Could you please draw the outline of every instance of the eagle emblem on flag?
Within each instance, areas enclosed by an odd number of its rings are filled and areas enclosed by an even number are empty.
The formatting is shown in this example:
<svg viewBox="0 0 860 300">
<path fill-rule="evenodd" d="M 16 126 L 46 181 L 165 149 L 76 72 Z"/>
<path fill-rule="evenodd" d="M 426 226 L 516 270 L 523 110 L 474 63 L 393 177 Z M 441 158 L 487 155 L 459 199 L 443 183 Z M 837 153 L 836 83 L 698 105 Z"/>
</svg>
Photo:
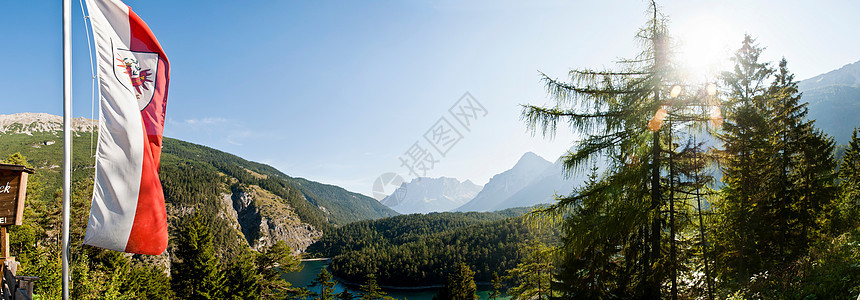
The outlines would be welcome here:
<svg viewBox="0 0 860 300">
<path fill-rule="evenodd" d="M 149 90 L 147 83 L 152 81 L 147 77 L 152 76 L 151 69 L 142 70 L 136 59 L 132 58 L 121 58 L 117 58 L 120 64 L 118 67 L 125 67 L 125 74 L 128 74 L 132 85 L 136 91 L 137 95 L 142 94 L 141 87 L 145 90 Z"/>
<path fill-rule="evenodd" d="M 138 101 L 139 109 L 142 110 L 150 103 L 153 95 L 158 64 L 158 53 L 132 51 L 123 49 L 114 49 L 116 65 L 114 67 L 115 78 L 133 94 Z"/>
</svg>

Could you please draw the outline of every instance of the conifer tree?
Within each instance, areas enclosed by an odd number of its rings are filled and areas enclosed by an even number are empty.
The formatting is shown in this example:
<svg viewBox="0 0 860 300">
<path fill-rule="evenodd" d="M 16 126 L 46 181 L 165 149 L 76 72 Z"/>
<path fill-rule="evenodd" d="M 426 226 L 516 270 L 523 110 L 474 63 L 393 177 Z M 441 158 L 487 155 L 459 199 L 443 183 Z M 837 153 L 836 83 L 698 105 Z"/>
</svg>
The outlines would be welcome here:
<svg viewBox="0 0 860 300">
<path fill-rule="evenodd" d="M 721 136 L 725 150 L 722 155 L 723 187 L 721 198 L 715 203 L 719 217 L 716 241 L 720 275 L 729 283 L 744 285 L 756 274 L 770 270 L 774 271 L 808 253 L 811 242 L 820 233 L 818 229 L 827 222 L 826 213 L 835 197 L 834 178 L 833 140 L 814 127 L 814 121 L 806 120 L 806 104 L 802 103 L 793 74 L 788 71 L 787 64 L 784 58 L 775 71 L 759 60 L 762 50 L 750 36 L 746 36 L 742 45 L 733 58 L 735 66 L 733 71 L 724 73 L 722 77 L 726 90 L 727 123 Z M 769 86 L 765 86 L 767 80 L 774 77 Z"/>
<path fill-rule="evenodd" d="M 488 298 L 492 300 L 496 299 L 502 296 L 502 290 L 504 286 L 504 284 L 501 277 L 499 276 L 497 272 L 493 272 L 492 283 L 492 288 L 493 288 L 489 293 Z"/>
<path fill-rule="evenodd" d="M 257 268 L 254 264 L 253 256 L 249 254 L 238 258 L 229 268 L 227 274 L 225 290 L 226 295 L 231 298 L 236 300 L 243 299 L 260 299 L 261 284 L 262 278 L 257 272 Z"/>
<path fill-rule="evenodd" d="M 567 239 L 563 248 L 568 261 L 584 258 L 579 263 L 600 265 L 599 269 L 613 277 L 612 294 L 616 297 L 660 298 L 662 286 L 668 274 L 664 245 L 666 241 L 665 212 L 668 208 L 664 175 L 668 154 L 664 149 L 670 145 L 668 129 L 660 129 L 667 114 L 668 92 L 672 85 L 678 83 L 671 61 L 668 32 L 664 19 L 652 0 L 650 9 L 651 21 L 636 35 L 644 49 L 636 58 L 619 62 L 620 70 L 597 71 L 586 69 L 570 70 L 570 82 L 560 81 L 542 74 L 548 93 L 555 101 L 555 106 L 543 107 L 528 105 L 524 107 L 523 116 L 529 128 L 535 130 L 539 129 L 546 136 L 552 136 L 559 121 L 567 122 L 577 134 L 583 137 L 572 152 L 562 158 L 567 172 L 575 172 L 580 167 L 601 158 L 607 161 L 608 167 L 601 180 L 567 197 L 560 198 L 556 204 L 535 213 L 534 217 L 568 218 L 564 223 Z M 589 272 L 596 269 L 566 269 L 562 272 Z M 577 217 L 574 211 L 592 210 L 587 216 Z M 586 277 L 559 275 L 570 280 L 586 279 Z M 571 282 L 567 285 L 589 285 L 587 282 Z"/>
<path fill-rule="evenodd" d="M 523 252 L 525 257 L 524 261 L 509 271 L 509 276 L 513 281 L 513 286 L 506 293 L 514 299 L 549 299 L 553 296 L 551 292 L 552 275 L 553 269 L 551 258 L 550 249 L 545 245 L 536 240 L 532 240 L 525 248 Z"/>
<path fill-rule="evenodd" d="M 353 300 L 354 298 L 354 297 L 348 290 L 344 289 L 342 292 L 337 294 L 336 297 L 339 300 Z"/>
<path fill-rule="evenodd" d="M 860 216 L 860 136 L 856 127 L 852 133 L 851 140 L 841 160 L 838 173 L 839 185 L 839 197 L 840 201 L 837 209 L 839 212 L 839 220 L 834 231 L 840 233 L 845 230 L 855 227 L 859 224 L 858 219 Z"/>
<path fill-rule="evenodd" d="M 386 296 L 387 293 L 382 290 L 377 283 L 375 274 L 370 273 L 367 277 L 365 284 L 360 286 L 360 289 L 362 293 L 361 300 L 375 300 L 391 298 Z"/>
<path fill-rule="evenodd" d="M 773 72 L 768 63 L 758 61 L 762 50 L 748 34 L 744 39 L 742 46 L 733 57 L 734 67 L 732 71 L 724 72 L 721 77 L 725 90 L 725 106 L 726 121 L 723 127 L 723 132 L 719 137 L 725 145 L 722 166 L 724 187 L 720 201 L 715 203 L 722 217 L 718 226 L 726 229 L 718 231 L 717 244 L 722 255 L 720 266 L 724 274 L 737 274 L 737 280 L 748 279 L 761 265 L 761 258 L 755 255 L 763 227 L 771 223 L 763 208 L 766 204 L 759 202 L 768 194 L 772 171 L 770 147 L 767 143 L 769 132 L 767 121 L 769 119 L 766 100 L 767 84 L 766 80 Z"/>
<path fill-rule="evenodd" d="M 210 229 L 201 216 L 195 215 L 181 225 L 176 243 L 175 259 L 171 268 L 171 285 L 175 295 L 183 299 L 201 300 L 208 299 L 222 299 L 222 283 L 223 277 L 218 268 L 218 262 L 215 256 Z"/>
<path fill-rule="evenodd" d="M 331 300 L 335 298 L 334 289 L 336 284 L 333 280 L 333 276 L 328 272 L 326 268 L 322 268 L 322 269 L 316 278 L 312 282 L 311 287 L 319 287 L 319 292 L 314 292 L 314 297 L 318 299 L 327 300 Z"/>
<path fill-rule="evenodd" d="M 769 97 L 774 108 L 773 119 L 768 122 L 772 126 L 771 138 L 777 141 L 771 143 L 778 158 L 772 165 L 779 166 L 777 171 L 774 202 L 770 205 L 774 210 L 775 220 L 781 221 L 767 228 L 778 233 L 769 235 L 774 237 L 775 250 L 769 260 L 773 264 L 789 262 L 805 254 L 814 236 L 819 233 L 815 228 L 821 228 L 822 217 L 836 195 L 836 189 L 834 185 L 836 163 L 832 155 L 834 145 L 832 140 L 814 126 L 814 120 L 806 120 L 807 110 L 806 103 L 801 103 L 801 97 L 793 74 L 788 71 L 786 59 L 782 58 L 769 91 Z"/>
<path fill-rule="evenodd" d="M 300 260 L 292 254 L 291 248 L 282 241 L 279 241 L 272 245 L 263 253 L 258 254 L 255 259 L 255 264 L 260 277 L 261 295 L 261 299 L 285 299 L 289 296 L 294 296 L 307 295 L 308 291 L 303 288 L 291 288 L 290 283 L 285 281 L 281 276 L 282 273 L 295 272 L 301 270 Z"/>
<path fill-rule="evenodd" d="M 7 164 L 11 164 L 22 165 L 31 168 L 32 168 L 32 164 L 31 166 L 24 155 L 23 156 L 20 152 L 16 152 L 12 154 L 11 154 L 1 162 Z"/>
<path fill-rule="evenodd" d="M 479 298 L 477 295 L 477 287 L 473 277 L 475 273 L 469 266 L 462 262 L 459 262 L 455 268 L 454 272 L 448 275 L 445 285 L 443 288 L 435 298 L 441 300 L 475 300 Z"/>
</svg>

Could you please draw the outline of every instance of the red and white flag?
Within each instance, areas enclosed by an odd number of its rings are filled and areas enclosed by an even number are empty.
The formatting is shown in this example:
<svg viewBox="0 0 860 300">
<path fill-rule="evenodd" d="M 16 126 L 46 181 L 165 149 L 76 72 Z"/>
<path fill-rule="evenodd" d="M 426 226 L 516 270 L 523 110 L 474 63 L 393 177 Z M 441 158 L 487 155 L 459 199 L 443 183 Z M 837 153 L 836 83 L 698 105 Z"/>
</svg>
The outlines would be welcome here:
<svg viewBox="0 0 860 300">
<path fill-rule="evenodd" d="M 84 243 L 90 245 L 123 252 L 158 255 L 166 249 L 168 236 L 164 196 L 158 175 L 169 78 L 169 64 L 162 48 L 146 24 L 127 6 L 118 0 L 86 0 L 95 40 L 100 88 L 100 106 L 99 131 L 94 189 L 91 210 Z"/>
</svg>

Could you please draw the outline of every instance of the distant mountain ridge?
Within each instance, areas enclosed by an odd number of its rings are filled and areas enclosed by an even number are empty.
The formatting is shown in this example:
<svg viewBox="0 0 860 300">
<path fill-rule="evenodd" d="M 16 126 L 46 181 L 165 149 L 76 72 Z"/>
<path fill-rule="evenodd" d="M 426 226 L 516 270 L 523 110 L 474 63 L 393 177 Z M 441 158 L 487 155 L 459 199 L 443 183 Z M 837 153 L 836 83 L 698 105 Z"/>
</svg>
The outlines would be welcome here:
<svg viewBox="0 0 860 300">
<path fill-rule="evenodd" d="M 554 203 L 556 195 L 567 195 L 577 186 L 584 181 L 585 175 L 579 173 L 569 178 L 565 177 L 562 160 L 558 159 L 552 163 L 532 152 L 524 153 L 512 168 L 494 176 L 482 187 L 467 180 L 463 182 L 453 178 L 421 178 L 405 184 L 380 202 L 402 214 L 442 212 L 489 212 L 522 207 L 530 207 L 540 204 Z"/>
<path fill-rule="evenodd" d="M 35 132 L 54 132 L 63 130 L 63 117 L 44 113 L 17 113 L 19 114 L 0 115 L 0 133 L 4 134 L 21 133 L 31 135 Z M 72 126 L 75 132 L 87 132 L 94 131 L 98 125 L 98 121 L 81 117 L 72 119 Z"/>
<path fill-rule="evenodd" d="M 445 212 L 457 208 L 475 197 L 481 191 L 482 186 L 475 184 L 468 180 L 461 182 L 454 178 L 441 177 L 439 178 L 422 178 L 413 179 L 411 182 L 405 183 L 396 191 L 382 200 L 381 202 L 390 208 L 402 214 L 424 213 L 437 212 Z"/>
<path fill-rule="evenodd" d="M 799 89 L 803 91 L 808 91 L 823 87 L 834 86 L 847 86 L 860 87 L 860 61 L 847 64 L 840 68 L 801 81 L 798 85 Z"/>
<path fill-rule="evenodd" d="M 541 168 L 535 172 L 531 169 L 530 176 L 524 177 L 515 189 L 511 189 L 505 193 L 497 193 L 480 195 L 465 205 L 454 211 L 480 211 L 484 212 L 500 210 L 517 207 L 530 207 L 541 204 L 555 203 L 557 195 L 567 195 L 584 181 L 586 177 L 586 172 L 578 172 L 569 177 L 565 175 L 564 167 L 562 158 L 558 158 L 554 163 L 550 163 L 542 158 L 545 163 L 540 164 Z M 493 177 L 486 186 L 494 186 L 508 180 L 504 175 L 507 171 Z M 532 160 L 533 153 L 526 153 L 512 170 L 520 168 L 522 160 Z"/>
<path fill-rule="evenodd" d="M 454 210 L 457 211 L 479 211 L 483 212 L 514 207 L 530 206 L 532 205 L 519 205 L 508 207 L 504 207 L 503 203 L 507 201 L 510 197 L 518 192 L 527 186 L 552 164 L 548 161 L 532 152 L 526 152 L 512 168 L 492 177 L 489 181 L 475 198 Z"/>
<path fill-rule="evenodd" d="M 803 94 L 802 100 L 808 102 L 808 118 L 816 121 L 816 126 L 835 138 L 837 144 L 847 144 L 850 139 L 850 134 L 854 128 L 860 126 L 860 61 L 843 66 L 843 67 L 799 82 L 798 87 Z"/>
</svg>

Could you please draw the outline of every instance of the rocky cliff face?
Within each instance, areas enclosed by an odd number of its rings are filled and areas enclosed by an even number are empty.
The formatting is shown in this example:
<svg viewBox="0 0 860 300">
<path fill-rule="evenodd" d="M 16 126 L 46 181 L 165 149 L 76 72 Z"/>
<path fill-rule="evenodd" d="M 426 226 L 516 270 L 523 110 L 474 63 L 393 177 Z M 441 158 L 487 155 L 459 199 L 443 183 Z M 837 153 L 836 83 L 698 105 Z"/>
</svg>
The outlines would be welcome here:
<svg viewBox="0 0 860 300">
<path fill-rule="evenodd" d="M 213 182 L 217 186 L 216 190 L 221 199 L 213 199 L 217 216 L 227 228 L 212 228 L 230 236 L 227 247 L 218 251 L 219 257 L 230 257 L 246 245 L 253 250 L 262 251 L 278 241 L 284 241 L 296 253 L 302 252 L 312 243 L 320 238 L 322 234 L 320 230 L 302 221 L 287 201 L 256 185 L 245 185 L 238 189 L 232 189 L 228 184 Z M 16 141 L 14 147 L 10 146 L 0 149 L 0 154 L 20 152 L 30 159 L 37 158 L 46 162 L 31 161 L 36 164 L 43 181 L 58 181 L 59 177 L 57 169 L 61 163 L 61 144 L 61 139 L 63 127 L 62 117 L 43 113 L 20 113 L 8 115 L 0 115 L 0 138 L 10 138 Z M 189 205 L 185 204 L 186 199 L 167 199 L 166 207 L 172 236 L 176 236 L 177 222 L 201 209 L 201 203 Z M 72 123 L 74 130 L 74 136 L 89 138 L 91 132 L 97 131 L 98 121 L 84 118 L 75 118 Z M 159 256 L 143 256 L 142 259 L 161 266 L 168 270 L 170 266 L 170 258 L 175 246 L 171 244 L 167 251 Z M 237 179 L 220 172 L 219 177 L 231 182 L 238 182 Z M 266 175 L 244 169 L 255 178 L 266 178 Z M 175 163 L 163 159 L 170 154 L 165 152 L 162 157 L 162 167 Z M 91 165 L 84 165 L 83 169 L 76 169 L 76 172 L 90 172 Z M 188 151 L 199 151 L 196 147 Z M 166 181 L 166 186 L 174 183 Z M 75 143 L 82 146 L 86 143 Z M 51 182 L 55 187 L 59 184 Z M 57 139 L 49 138 L 56 135 Z"/>
<path fill-rule="evenodd" d="M 54 132 L 63 130 L 63 117 L 44 113 L 19 113 L 10 115 L 0 115 L 0 133 L 4 134 L 15 133 L 21 133 L 30 135 L 34 132 Z M 83 132 L 90 132 L 97 128 L 98 122 L 95 120 L 87 119 L 82 117 L 72 119 L 72 126 L 76 133 Z"/>
<path fill-rule="evenodd" d="M 262 251 L 278 241 L 285 241 L 295 253 L 303 252 L 307 247 L 322 236 L 322 232 L 316 229 L 312 225 L 301 222 L 299 218 L 281 198 L 255 185 L 233 188 L 232 194 L 224 195 L 228 209 L 237 221 L 240 230 L 251 248 L 257 251 Z"/>
</svg>

